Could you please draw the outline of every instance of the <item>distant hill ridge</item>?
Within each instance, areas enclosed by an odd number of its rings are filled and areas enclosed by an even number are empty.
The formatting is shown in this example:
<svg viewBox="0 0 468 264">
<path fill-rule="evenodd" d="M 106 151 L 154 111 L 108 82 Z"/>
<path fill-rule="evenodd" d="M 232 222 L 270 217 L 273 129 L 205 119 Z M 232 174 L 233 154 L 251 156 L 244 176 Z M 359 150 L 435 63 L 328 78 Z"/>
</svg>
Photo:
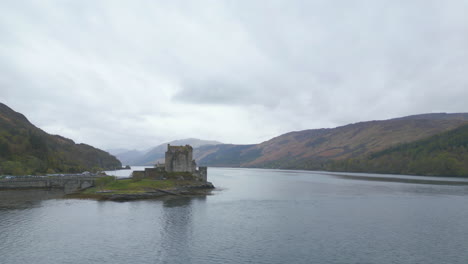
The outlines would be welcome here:
<svg viewBox="0 0 468 264">
<path fill-rule="evenodd" d="M 139 166 L 148 165 L 153 165 L 159 162 L 164 163 L 164 159 L 167 148 L 167 144 L 176 145 L 190 145 L 195 148 L 201 146 L 222 144 L 221 142 L 210 140 L 205 140 L 193 138 L 188 138 L 186 139 L 176 140 L 161 144 L 157 146 L 145 151 L 131 150 L 124 150 L 120 149 L 114 150 L 108 150 L 112 153 L 125 165 L 141 165 Z"/>
<path fill-rule="evenodd" d="M 13 110 L 4 104 L 0 102 L 0 174 L 9 174 L 22 175 L 40 173 L 72 173 L 95 170 L 116 168 L 121 167 L 121 163 L 113 156 L 108 153 L 101 150 L 85 144 L 76 144 L 72 140 L 56 135 L 51 135 L 31 124 L 25 116 Z"/>
<path fill-rule="evenodd" d="M 382 150 L 405 143 L 409 143 L 452 130 L 468 123 L 468 113 L 457 113 L 453 114 L 441 113 L 434 114 L 423 114 L 385 120 L 361 122 L 334 128 L 305 130 L 287 133 L 258 144 L 250 145 L 230 145 L 224 144 L 212 146 L 203 146 L 195 149 L 194 155 L 199 164 L 209 166 L 248 167 L 295 169 L 312 169 L 316 170 L 327 169 L 330 161 L 360 158 Z"/>
</svg>

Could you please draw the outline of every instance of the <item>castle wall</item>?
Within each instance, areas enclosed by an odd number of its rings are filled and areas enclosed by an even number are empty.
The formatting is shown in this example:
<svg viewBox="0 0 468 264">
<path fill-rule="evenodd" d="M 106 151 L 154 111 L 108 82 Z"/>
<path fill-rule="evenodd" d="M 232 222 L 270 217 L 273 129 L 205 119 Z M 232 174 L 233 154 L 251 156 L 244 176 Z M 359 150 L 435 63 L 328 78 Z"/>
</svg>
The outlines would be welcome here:
<svg viewBox="0 0 468 264">
<path fill-rule="evenodd" d="M 154 168 L 147 168 L 143 171 L 134 171 L 132 177 L 136 179 L 141 179 L 146 178 L 158 180 L 172 179 L 173 180 L 181 180 L 198 181 L 207 182 L 207 167 L 201 167 L 197 170 L 196 162 L 192 158 L 193 149 L 190 145 L 182 146 L 172 146 L 168 145 L 168 149 L 165 156 L 165 163 L 164 168 L 160 163 Z"/>
<path fill-rule="evenodd" d="M 145 168 L 145 169 L 144 173 L 146 178 L 154 179 L 157 180 L 161 180 L 166 178 L 166 171 L 162 168 Z"/>
<path fill-rule="evenodd" d="M 193 175 L 200 181 L 206 182 L 207 180 L 207 167 L 199 167 L 198 170 L 194 171 Z"/>
</svg>

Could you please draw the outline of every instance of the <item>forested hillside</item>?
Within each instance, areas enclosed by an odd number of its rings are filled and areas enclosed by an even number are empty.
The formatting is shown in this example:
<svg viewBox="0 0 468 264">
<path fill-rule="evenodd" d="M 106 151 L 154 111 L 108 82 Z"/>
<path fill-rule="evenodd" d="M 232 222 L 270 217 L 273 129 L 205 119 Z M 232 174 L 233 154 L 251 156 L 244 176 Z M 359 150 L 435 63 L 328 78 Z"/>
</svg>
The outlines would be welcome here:
<svg viewBox="0 0 468 264">
<path fill-rule="evenodd" d="M 468 176 L 468 124 L 450 131 L 430 137 L 426 139 L 389 148 L 372 154 L 365 158 L 351 159 L 331 162 L 327 165 L 327 169 L 332 170 L 360 172 L 370 172 L 400 174 L 427 175 L 456 176 Z"/>
<path fill-rule="evenodd" d="M 121 167 L 121 163 L 113 156 L 108 153 L 101 150 L 85 144 L 76 144 L 72 140 L 56 135 L 50 135 L 30 123 L 26 117 L 21 114 L 14 111 L 4 104 L 0 103 L 0 174 L 24 175 L 29 174 L 52 173 L 70 173 L 115 168 Z"/>
</svg>

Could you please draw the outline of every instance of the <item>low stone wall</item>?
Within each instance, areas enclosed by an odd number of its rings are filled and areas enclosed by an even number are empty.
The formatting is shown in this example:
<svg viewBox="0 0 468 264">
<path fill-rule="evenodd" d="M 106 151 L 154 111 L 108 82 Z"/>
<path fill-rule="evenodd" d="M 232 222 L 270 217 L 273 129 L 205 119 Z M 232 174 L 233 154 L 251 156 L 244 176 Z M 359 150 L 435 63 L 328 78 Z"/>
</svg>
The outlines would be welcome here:
<svg viewBox="0 0 468 264">
<path fill-rule="evenodd" d="M 154 179 L 156 180 L 160 180 L 167 179 L 167 173 L 164 168 L 157 167 L 155 168 L 146 168 L 144 172 L 146 178 Z"/>
<path fill-rule="evenodd" d="M 133 177 L 131 178 L 137 179 L 141 179 L 145 178 L 145 171 L 133 171 L 131 176 Z"/>
<path fill-rule="evenodd" d="M 163 168 L 156 167 L 158 168 L 147 168 L 143 171 L 133 171 L 132 178 L 137 179 L 144 179 L 142 178 L 157 180 L 164 180 L 168 179 L 177 180 L 185 180 L 194 181 L 207 182 L 207 167 L 199 167 L 199 169 L 192 173 L 190 172 L 168 172 Z"/>
</svg>

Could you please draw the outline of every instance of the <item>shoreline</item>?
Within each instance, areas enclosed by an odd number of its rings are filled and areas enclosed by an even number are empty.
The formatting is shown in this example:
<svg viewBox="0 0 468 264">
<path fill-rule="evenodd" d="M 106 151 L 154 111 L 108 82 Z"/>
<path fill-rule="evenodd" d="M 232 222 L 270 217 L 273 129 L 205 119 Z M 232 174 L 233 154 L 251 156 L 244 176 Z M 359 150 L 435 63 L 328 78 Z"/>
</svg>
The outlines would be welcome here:
<svg viewBox="0 0 468 264">
<path fill-rule="evenodd" d="M 141 192 L 135 192 L 123 193 L 120 191 L 105 190 L 97 191 L 93 193 L 85 193 L 86 190 L 70 194 L 65 195 L 64 198 L 71 199 L 90 199 L 100 201 L 110 201 L 121 202 L 141 200 L 146 200 L 163 198 L 168 197 L 186 197 L 199 196 L 210 195 L 211 191 L 216 188 L 214 186 L 211 182 L 203 182 L 205 183 L 196 184 L 184 185 L 173 188 L 163 189 L 152 189 L 147 191 Z"/>
</svg>

